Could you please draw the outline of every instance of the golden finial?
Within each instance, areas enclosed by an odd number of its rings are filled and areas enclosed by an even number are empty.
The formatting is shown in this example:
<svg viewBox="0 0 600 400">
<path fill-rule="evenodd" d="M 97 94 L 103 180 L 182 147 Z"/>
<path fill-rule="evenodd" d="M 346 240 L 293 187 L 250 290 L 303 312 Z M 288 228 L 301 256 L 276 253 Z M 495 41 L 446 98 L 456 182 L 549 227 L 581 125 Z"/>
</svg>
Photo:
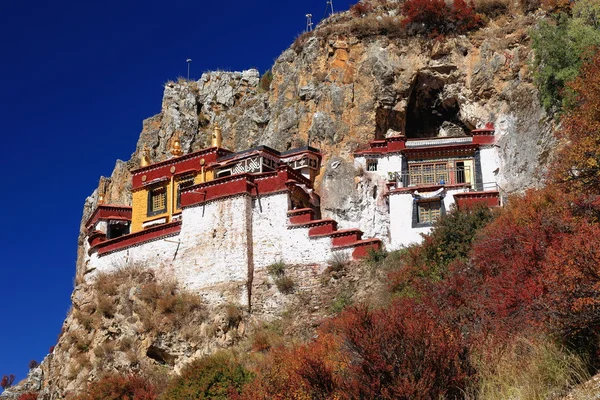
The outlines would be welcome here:
<svg viewBox="0 0 600 400">
<path fill-rule="evenodd" d="M 141 159 L 141 164 L 140 162 L 141 167 L 145 167 L 149 165 L 150 165 L 149 149 L 148 148 L 146 144 L 145 143 L 142 149 L 140 157 Z"/>
<path fill-rule="evenodd" d="M 100 205 L 104 204 L 104 196 L 103 194 L 99 194 L 98 199 L 98 205 Z"/>
<path fill-rule="evenodd" d="M 222 143 L 222 132 L 220 127 L 218 123 L 216 121 L 215 123 L 214 130 L 212 136 L 211 146 L 214 147 L 221 147 Z"/>
<path fill-rule="evenodd" d="M 171 149 L 170 151 L 173 156 L 178 157 L 182 155 L 183 153 L 182 149 L 179 135 L 179 131 L 175 131 L 175 132 L 172 138 Z"/>
</svg>

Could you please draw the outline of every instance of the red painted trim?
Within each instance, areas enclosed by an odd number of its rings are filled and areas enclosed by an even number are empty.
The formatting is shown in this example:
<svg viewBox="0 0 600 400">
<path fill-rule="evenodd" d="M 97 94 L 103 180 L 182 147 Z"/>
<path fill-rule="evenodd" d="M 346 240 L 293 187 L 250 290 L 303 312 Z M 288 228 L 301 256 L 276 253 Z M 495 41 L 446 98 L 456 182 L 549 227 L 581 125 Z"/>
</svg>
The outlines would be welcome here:
<svg viewBox="0 0 600 400">
<path fill-rule="evenodd" d="M 473 136 L 473 143 L 476 144 L 481 145 L 485 145 L 494 144 L 496 139 L 494 135 L 494 130 L 478 130 L 472 132 Z"/>
<path fill-rule="evenodd" d="M 310 181 L 294 171 L 288 165 L 278 167 L 277 171 L 259 174 L 250 174 L 246 173 L 233 175 L 217 179 L 204 183 L 191 186 L 182 191 L 181 198 L 181 204 L 182 208 L 198 205 L 210 201 L 239 194 L 247 194 L 255 197 L 267 194 L 288 191 L 294 187 L 299 183 L 304 184 L 310 187 Z"/>
<path fill-rule="evenodd" d="M 352 229 L 337 230 L 330 233 L 322 234 L 310 234 L 309 232 L 309 237 L 313 238 L 330 237 L 332 238 L 332 244 L 334 247 L 339 246 L 343 246 L 352 244 L 361 240 L 363 233 L 360 229 Z"/>
<path fill-rule="evenodd" d="M 207 165 L 215 162 L 217 158 L 232 152 L 222 148 L 212 147 L 184 155 L 180 157 L 174 158 L 157 163 L 132 171 L 132 190 L 136 190 L 148 185 L 164 180 L 168 180 L 173 175 L 177 176 L 184 173 L 197 172 L 201 172 L 202 167 L 199 161 L 201 158 L 205 158 L 205 170 L 208 170 Z M 177 170 L 171 174 L 170 170 L 174 165 Z M 142 176 L 146 176 L 146 180 L 142 182 Z"/>
<path fill-rule="evenodd" d="M 377 251 L 381 249 L 382 245 L 380 239 L 374 239 L 372 240 L 362 241 L 357 245 L 356 245 L 352 255 L 352 258 L 355 260 L 361 259 L 367 257 L 369 254 L 369 250 Z"/>
<path fill-rule="evenodd" d="M 99 220 L 106 220 L 113 219 L 126 220 L 130 221 L 132 216 L 132 208 L 128 206 L 106 205 L 98 205 L 92 214 L 88 219 L 85 224 L 86 228 L 89 229 Z"/>
<path fill-rule="evenodd" d="M 163 224 L 148 228 L 144 230 L 102 242 L 96 245 L 95 248 L 100 256 L 151 241 L 179 233 L 181 229 L 181 221 Z"/>
<path fill-rule="evenodd" d="M 458 193 L 454 195 L 455 200 L 458 208 L 461 209 L 468 208 L 477 205 L 485 205 L 489 207 L 496 207 L 500 206 L 500 195 L 498 191 L 486 191 L 484 192 L 472 192 Z"/>
<path fill-rule="evenodd" d="M 314 217 L 314 211 L 309 208 L 305 208 L 301 209 L 293 210 L 287 212 L 290 224 L 299 224 L 311 221 Z"/>
<path fill-rule="evenodd" d="M 361 151 L 357 151 L 353 154 L 357 155 L 382 154 L 400 152 L 406 148 L 406 137 L 402 136 L 394 136 L 396 137 L 391 137 L 380 140 L 369 141 L 369 149 Z"/>
<path fill-rule="evenodd" d="M 424 147 L 406 148 L 402 153 L 408 157 L 406 158 L 421 158 L 427 156 L 437 156 L 442 154 L 447 156 L 447 153 L 472 153 L 478 149 L 479 145 L 470 143 L 468 144 L 452 144 L 437 146 Z"/>
<path fill-rule="evenodd" d="M 89 234 L 88 238 L 88 242 L 91 248 L 92 247 L 93 247 L 97 245 L 97 244 L 106 240 L 106 234 L 103 232 L 96 230 Z"/>
</svg>

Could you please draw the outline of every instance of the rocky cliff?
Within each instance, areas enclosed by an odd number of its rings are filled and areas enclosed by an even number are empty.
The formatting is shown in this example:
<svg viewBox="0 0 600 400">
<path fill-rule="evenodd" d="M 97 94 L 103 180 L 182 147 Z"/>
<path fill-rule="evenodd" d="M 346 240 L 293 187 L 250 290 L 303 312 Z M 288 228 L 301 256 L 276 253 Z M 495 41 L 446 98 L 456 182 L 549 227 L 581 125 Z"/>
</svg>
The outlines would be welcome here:
<svg viewBox="0 0 600 400">
<path fill-rule="evenodd" d="M 153 161 L 165 160 L 174 133 L 179 130 L 183 149 L 187 153 L 207 146 L 214 123 L 223 127 L 224 147 L 239 150 L 262 144 L 281 150 L 307 144 L 320 148 L 325 155 L 318 184 L 324 215 L 337 219 L 342 227 L 346 224 L 360 227 L 368 237 L 388 234 L 381 231 L 386 215 L 368 214 L 370 203 L 382 201 L 381 193 L 373 195 L 373 186 L 380 185 L 354 170 L 351 153 L 371 140 L 401 133 L 409 137 L 459 135 L 490 122 L 495 125 L 501 157 L 498 181 L 505 194 L 541 184 L 546 164 L 554 146 L 553 127 L 540 105 L 528 66 L 532 56 L 528 31 L 535 22 L 535 16 L 502 17 L 470 35 L 436 40 L 387 35 L 361 35 L 345 27 L 352 22 L 346 13 L 322 24 L 312 33 L 304 35 L 278 58 L 272 68 L 272 79 L 261 78 L 258 71 L 205 73 L 198 81 L 166 82 L 161 113 L 144 121 L 139 141 L 129 162 L 118 161 L 110 178 L 101 178 L 98 190 L 86 200 L 82 225 L 96 205 L 99 191 L 108 203 L 129 204 L 130 170 L 139 165 L 139 154 L 144 145 L 149 147 Z M 173 367 L 185 359 L 209 352 L 214 348 L 231 342 L 233 337 L 245 334 L 244 324 L 230 322 L 227 311 L 209 310 L 210 317 L 200 313 L 196 322 L 212 332 L 212 339 L 187 337 L 181 331 L 165 336 L 149 335 L 160 342 L 148 354 L 148 346 L 134 354 L 138 358 L 149 358 L 161 364 Z M 93 378 L 101 368 L 93 364 L 95 356 L 81 361 L 93 374 L 82 374 L 69 354 L 74 335 L 63 335 L 55 351 L 35 374 L 39 387 L 43 387 L 44 398 L 60 398 L 70 390 L 80 389 L 85 380 Z M 93 328 L 100 333 L 88 339 L 86 351 L 102 353 L 106 337 L 117 346 L 127 346 L 127 337 L 137 340 L 135 328 L 140 319 L 127 309 L 118 309 L 119 318 Z M 74 310 L 65 323 L 64 332 L 87 331 L 78 317 L 96 293 L 79 278 L 73 296 Z M 135 308 L 141 301 L 134 292 L 123 292 L 123 303 Z M 260 314 L 267 319 L 282 312 L 281 303 L 267 303 L 272 311 Z M 130 359 L 109 364 L 124 371 L 131 366 Z M 83 247 L 81 234 L 77 270 L 80 276 Z M 186 355 L 173 364 L 165 354 Z M 315 290 L 306 292 L 308 296 L 318 296 Z"/>
</svg>

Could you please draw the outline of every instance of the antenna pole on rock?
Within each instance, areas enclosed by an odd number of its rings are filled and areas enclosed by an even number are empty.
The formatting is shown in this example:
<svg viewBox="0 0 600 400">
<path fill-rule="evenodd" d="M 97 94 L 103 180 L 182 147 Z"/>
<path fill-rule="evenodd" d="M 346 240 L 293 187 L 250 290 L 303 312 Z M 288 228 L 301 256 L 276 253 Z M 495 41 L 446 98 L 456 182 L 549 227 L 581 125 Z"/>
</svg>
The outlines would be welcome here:
<svg viewBox="0 0 600 400">
<path fill-rule="evenodd" d="M 306 30 L 308 32 L 312 31 L 313 24 L 312 21 L 312 14 L 306 14 L 307 21 L 307 25 Z"/>
<path fill-rule="evenodd" d="M 186 61 L 187 65 L 187 80 L 191 79 L 190 78 L 190 65 L 192 61 L 193 60 L 188 58 Z"/>
<path fill-rule="evenodd" d="M 328 0 L 327 3 L 327 7 L 328 11 L 330 7 L 331 10 L 331 12 L 330 16 L 334 14 L 333 0 Z"/>
</svg>

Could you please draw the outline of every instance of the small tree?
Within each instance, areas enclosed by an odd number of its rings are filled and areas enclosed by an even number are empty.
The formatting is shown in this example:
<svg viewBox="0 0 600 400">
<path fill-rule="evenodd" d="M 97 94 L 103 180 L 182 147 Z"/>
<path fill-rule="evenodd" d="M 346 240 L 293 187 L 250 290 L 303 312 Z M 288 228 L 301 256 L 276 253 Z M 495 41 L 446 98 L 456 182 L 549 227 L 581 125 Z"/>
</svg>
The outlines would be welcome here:
<svg viewBox="0 0 600 400">
<path fill-rule="evenodd" d="M 31 360 L 28 365 L 30 370 L 38 367 L 39 365 L 39 363 L 35 360 Z"/>
<path fill-rule="evenodd" d="M 12 386 L 14 382 L 15 378 L 15 375 L 11 374 L 9 375 L 4 375 L 2 379 L 0 381 L 0 387 L 2 387 L 2 389 L 6 389 Z"/>
</svg>

